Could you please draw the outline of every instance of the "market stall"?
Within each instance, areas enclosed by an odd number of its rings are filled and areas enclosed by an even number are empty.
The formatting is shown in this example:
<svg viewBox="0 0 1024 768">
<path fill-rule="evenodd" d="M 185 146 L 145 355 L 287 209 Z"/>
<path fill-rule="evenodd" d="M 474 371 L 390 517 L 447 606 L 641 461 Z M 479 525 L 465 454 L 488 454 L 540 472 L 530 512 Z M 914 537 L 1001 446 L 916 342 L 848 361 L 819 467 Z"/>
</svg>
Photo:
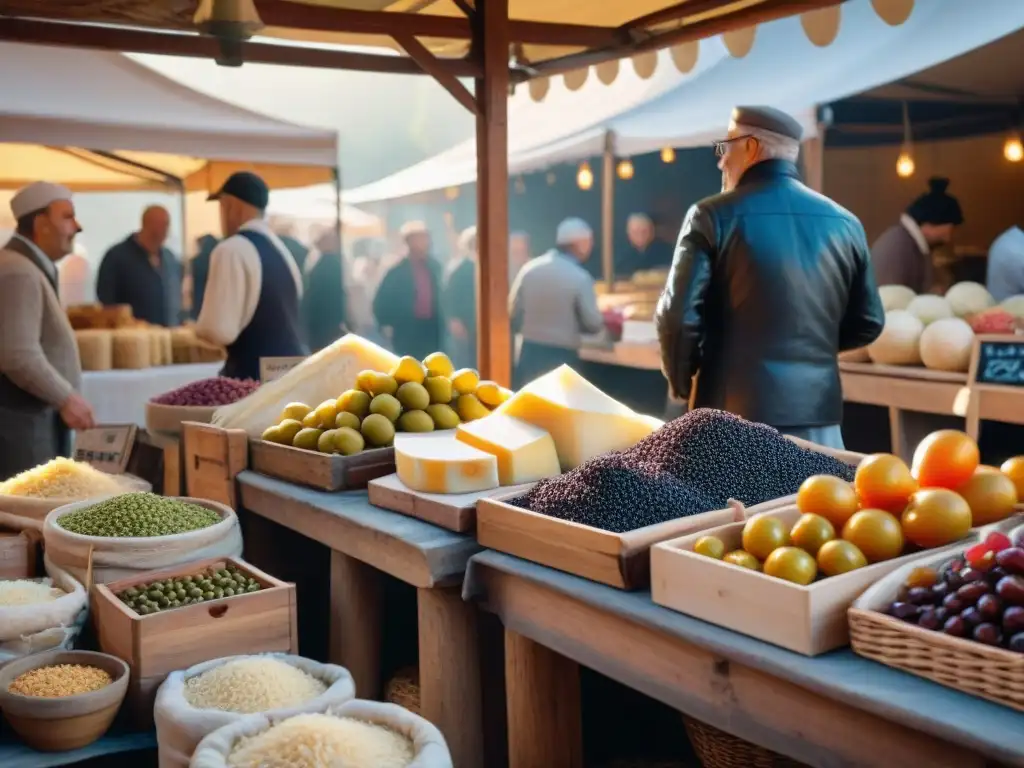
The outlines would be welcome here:
<svg viewBox="0 0 1024 768">
<path fill-rule="evenodd" d="M 218 362 L 175 365 L 136 370 L 84 371 L 82 382 L 82 395 L 93 405 L 96 421 L 100 424 L 133 424 L 146 427 L 146 404 L 152 399 L 167 392 L 198 381 L 216 376 L 223 364 Z"/>
</svg>

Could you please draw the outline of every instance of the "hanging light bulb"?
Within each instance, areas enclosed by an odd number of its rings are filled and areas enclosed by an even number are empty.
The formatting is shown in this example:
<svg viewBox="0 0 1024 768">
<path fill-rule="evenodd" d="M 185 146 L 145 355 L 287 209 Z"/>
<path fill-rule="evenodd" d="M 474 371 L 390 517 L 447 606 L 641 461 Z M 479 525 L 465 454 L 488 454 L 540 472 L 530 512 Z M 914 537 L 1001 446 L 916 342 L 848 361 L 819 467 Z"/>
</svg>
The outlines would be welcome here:
<svg viewBox="0 0 1024 768">
<path fill-rule="evenodd" d="M 674 162 L 676 156 L 675 151 L 672 147 L 666 147 L 662 149 L 660 154 L 662 162 L 666 164 L 669 164 Z"/>
<path fill-rule="evenodd" d="M 583 162 L 580 166 L 577 175 L 577 183 L 579 188 L 585 191 L 591 189 L 594 179 L 594 177 L 589 165 L 587 162 Z"/>
<path fill-rule="evenodd" d="M 445 189 L 445 197 L 450 201 L 456 200 L 459 196 L 459 188 L 456 186 L 452 186 Z"/>
<path fill-rule="evenodd" d="M 897 160 L 896 167 L 897 174 L 902 178 L 909 178 L 915 173 L 915 163 L 912 155 L 908 149 L 904 148 L 901 152 Z"/>
<path fill-rule="evenodd" d="M 219 46 L 216 63 L 222 66 L 241 66 L 243 62 L 242 53 L 242 43 L 261 30 L 264 26 L 253 0 L 201 0 L 193 17 L 193 22 L 202 34 L 212 36 L 218 40 Z"/>
<path fill-rule="evenodd" d="M 634 177 L 634 167 L 631 161 L 627 158 L 620 161 L 617 166 L 616 171 L 619 178 L 623 180 L 628 180 Z"/>
<path fill-rule="evenodd" d="M 1003 151 L 1005 159 L 1010 162 L 1016 163 L 1024 160 L 1024 144 L 1019 133 L 1007 139 L 1004 145 Z"/>
</svg>

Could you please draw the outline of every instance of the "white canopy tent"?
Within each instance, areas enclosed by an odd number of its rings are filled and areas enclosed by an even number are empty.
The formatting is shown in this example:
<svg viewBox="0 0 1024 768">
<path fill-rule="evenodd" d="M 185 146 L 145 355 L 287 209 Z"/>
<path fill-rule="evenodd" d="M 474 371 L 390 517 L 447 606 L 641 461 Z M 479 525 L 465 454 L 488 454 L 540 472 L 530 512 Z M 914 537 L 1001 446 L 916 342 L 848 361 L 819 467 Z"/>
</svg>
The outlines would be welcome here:
<svg viewBox="0 0 1024 768">
<path fill-rule="evenodd" d="M 13 188 L 40 177 L 64 183 L 78 190 L 144 189 L 164 186 L 177 179 L 189 190 L 213 190 L 231 173 L 244 167 L 259 172 L 271 187 L 299 187 L 331 180 L 337 163 L 337 133 L 273 119 L 218 100 L 177 83 L 119 53 L 5 43 L 0 44 L 0 70 L 8 74 L 0 83 L 0 187 Z"/>
<path fill-rule="evenodd" d="M 823 48 L 810 43 L 797 16 L 759 26 L 750 54 L 733 59 L 721 37 L 701 41 L 696 67 L 684 75 L 670 62 L 661 61 L 650 80 L 643 80 L 629 66 L 608 86 L 593 78 L 577 91 L 569 91 L 562 80 L 554 84 L 542 103 L 534 103 L 527 91 L 517 92 L 509 106 L 509 171 L 515 174 L 600 155 L 610 132 L 613 152 L 622 157 L 669 147 L 684 148 L 703 145 L 723 133 L 731 107 L 737 103 L 768 104 L 790 111 L 803 125 L 807 139 L 817 135 L 817 106 L 896 81 L 989 43 L 1024 26 L 1024 3 L 1013 0 L 977 0 L 967 3 L 944 0 L 915 4 L 909 20 L 892 27 L 877 16 L 869 0 L 852 0 L 840 6 L 843 17 L 835 40 Z M 357 203 L 394 199 L 475 181 L 475 143 L 472 139 L 448 151 L 377 182 L 344 193 L 347 201 Z"/>
</svg>

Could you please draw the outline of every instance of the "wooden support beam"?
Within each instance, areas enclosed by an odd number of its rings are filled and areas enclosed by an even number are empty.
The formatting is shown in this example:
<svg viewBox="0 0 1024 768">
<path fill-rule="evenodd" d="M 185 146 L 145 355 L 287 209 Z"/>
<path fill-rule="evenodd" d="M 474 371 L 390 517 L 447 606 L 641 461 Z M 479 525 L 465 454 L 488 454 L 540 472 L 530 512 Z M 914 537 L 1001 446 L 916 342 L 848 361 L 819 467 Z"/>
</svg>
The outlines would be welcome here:
<svg viewBox="0 0 1024 768">
<path fill-rule="evenodd" d="M 109 27 L 0 17 L 0 40 L 36 44 L 213 59 L 217 54 L 218 44 L 215 39 L 195 34 L 138 30 L 120 27 Z M 241 44 L 243 59 L 248 62 L 332 69 L 341 69 L 394 74 L 425 74 L 419 64 L 407 57 L 249 42 Z M 482 73 L 482 65 L 465 59 L 435 59 L 437 69 L 453 77 L 479 77 Z"/>
<path fill-rule="evenodd" d="M 478 259 L 477 280 L 477 335 L 478 365 L 483 377 L 509 387 L 511 380 L 511 343 L 508 310 L 508 244 L 509 232 L 508 209 L 508 139 L 507 108 L 509 81 L 508 57 L 510 45 L 508 15 L 509 0 L 487 0 L 479 4 L 474 19 L 475 39 L 483 66 L 483 77 L 477 80 L 476 92 L 479 109 L 476 122 L 477 156 Z"/>
<path fill-rule="evenodd" d="M 673 5 L 653 12 L 624 24 L 620 29 L 624 31 L 643 31 L 649 28 L 686 18 L 691 18 L 717 9 L 723 6 L 722 0 L 684 0 Z"/>
<path fill-rule="evenodd" d="M 841 4 L 847 0 L 766 0 L 730 14 L 684 25 L 627 45 L 613 45 L 531 64 L 533 77 L 552 76 L 649 51 L 654 51 L 723 34 L 730 31 L 768 22 L 817 9 Z M 627 28 L 620 28 L 619 33 L 624 32 Z"/>
<path fill-rule="evenodd" d="M 461 81 L 440 65 L 441 61 L 436 57 L 414 36 L 403 33 L 396 33 L 393 37 L 415 63 L 427 74 L 431 76 L 441 85 L 461 104 L 473 115 L 479 115 L 479 109 L 475 97 Z"/>
</svg>

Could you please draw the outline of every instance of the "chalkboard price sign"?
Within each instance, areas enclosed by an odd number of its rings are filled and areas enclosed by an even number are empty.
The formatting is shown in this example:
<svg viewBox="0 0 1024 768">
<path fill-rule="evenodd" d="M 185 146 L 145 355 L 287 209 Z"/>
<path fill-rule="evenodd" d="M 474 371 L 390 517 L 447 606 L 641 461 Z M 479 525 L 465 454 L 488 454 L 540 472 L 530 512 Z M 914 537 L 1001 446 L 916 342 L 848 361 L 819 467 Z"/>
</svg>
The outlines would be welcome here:
<svg viewBox="0 0 1024 768">
<path fill-rule="evenodd" d="M 975 383 L 1001 386 L 1024 387 L 1024 337 L 1012 337 L 1005 340 L 986 340 L 979 342 L 978 359 L 975 379 Z"/>
</svg>

